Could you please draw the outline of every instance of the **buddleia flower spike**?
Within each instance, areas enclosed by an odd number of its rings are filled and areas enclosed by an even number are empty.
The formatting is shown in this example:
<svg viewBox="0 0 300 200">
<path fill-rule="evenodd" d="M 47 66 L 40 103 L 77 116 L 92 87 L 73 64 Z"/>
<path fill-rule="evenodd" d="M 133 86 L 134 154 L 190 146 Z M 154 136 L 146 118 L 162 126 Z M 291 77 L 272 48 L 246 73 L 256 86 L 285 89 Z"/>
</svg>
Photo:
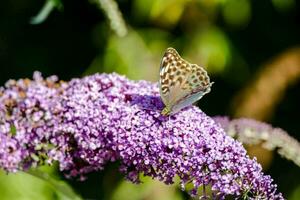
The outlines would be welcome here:
<svg viewBox="0 0 300 200">
<path fill-rule="evenodd" d="M 163 102 L 165 106 L 161 113 L 166 116 L 173 114 L 190 105 L 197 101 L 204 95 L 210 92 L 213 82 L 210 82 L 210 78 L 204 68 L 196 64 L 192 64 L 181 58 L 177 51 L 173 48 L 169 47 L 164 54 L 161 62 L 160 69 L 160 78 L 159 82 L 160 94 Z"/>
</svg>

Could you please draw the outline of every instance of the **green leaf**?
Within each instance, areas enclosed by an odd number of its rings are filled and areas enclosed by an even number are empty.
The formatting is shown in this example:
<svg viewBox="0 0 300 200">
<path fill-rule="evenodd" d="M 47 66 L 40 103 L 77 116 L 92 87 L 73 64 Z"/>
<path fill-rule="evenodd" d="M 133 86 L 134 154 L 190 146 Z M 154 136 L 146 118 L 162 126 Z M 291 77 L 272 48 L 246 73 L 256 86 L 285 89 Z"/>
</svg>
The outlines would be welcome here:
<svg viewBox="0 0 300 200">
<path fill-rule="evenodd" d="M 53 177 L 49 174 L 45 172 L 41 171 L 37 169 L 34 169 L 24 172 L 27 173 L 31 175 L 41 179 L 45 181 L 51 185 L 53 189 L 65 197 L 65 199 L 72 200 L 82 200 L 82 198 L 77 194 L 73 191 L 73 190 L 66 182 L 58 180 Z"/>
<path fill-rule="evenodd" d="M 17 131 L 15 126 L 13 125 L 15 124 L 11 124 L 10 127 L 10 132 L 12 136 L 15 136 Z"/>
<path fill-rule="evenodd" d="M 120 200 L 118 199 L 127 200 L 138 200 L 145 199 L 166 200 L 182 200 L 184 199 L 181 195 L 180 191 L 177 188 L 176 184 L 171 185 L 167 185 L 157 180 L 153 180 L 152 178 L 148 177 L 143 177 L 142 175 L 141 180 L 142 178 L 142 183 L 140 184 L 134 184 L 124 180 L 118 186 L 113 193 L 111 200 Z"/>
</svg>

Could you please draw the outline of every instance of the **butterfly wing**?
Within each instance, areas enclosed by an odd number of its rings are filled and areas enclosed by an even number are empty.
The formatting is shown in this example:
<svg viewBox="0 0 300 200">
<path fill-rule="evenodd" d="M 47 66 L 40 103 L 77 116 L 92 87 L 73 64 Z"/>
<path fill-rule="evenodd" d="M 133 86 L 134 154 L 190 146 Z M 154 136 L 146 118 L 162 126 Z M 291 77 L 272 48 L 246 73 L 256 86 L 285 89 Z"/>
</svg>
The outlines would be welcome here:
<svg viewBox="0 0 300 200">
<path fill-rule="evenodd" d="M 164 55 L 161 63 L 160 72 L 160 91 L 161 97 L 166 107 L 170 109 L 171 113 L 176 113 L 176 112 L 200 99 L 202 96 L 210 91 L 211 84 L 207 72 L 203 68 L 195 64 L 191 64 L 186 61 L 180 57 L 176 50 L 172 48 L 168 48 Z"/>
<path fill-rule="evenodd" d="M 186 95 L 185 92 L 184 88 L 187 88 L 183 85 L 186 83 L 188 77 L 192 70 L 189 66 L 189 64 L 180 57 L 176 50 L 172 48 L 168 48 L 165 53 L 162 59 L 160 67 L 160 79 L 159 83 L 160 87 L 160 93 L 162 100 L 166 106 L 171 108 L 181 97 L 182 99 L 182 95 Z"/>
<path fill-rule="evenodd" d="M 187 80 L 186 85 L 188 85 L 188 92 L 185 92 L 185 95 L 181 96 L 181 97 L 174 105 L 172 109 L 172 113 L 176 113 L 177 112 L 183 108 L 192 104 L 202 98 L 205 94 L 210 92 L 212 84 L 206 71 L 201 67 L 195 64 L 191 64 L 192 71 L 189 76 Z"/>
</svg>

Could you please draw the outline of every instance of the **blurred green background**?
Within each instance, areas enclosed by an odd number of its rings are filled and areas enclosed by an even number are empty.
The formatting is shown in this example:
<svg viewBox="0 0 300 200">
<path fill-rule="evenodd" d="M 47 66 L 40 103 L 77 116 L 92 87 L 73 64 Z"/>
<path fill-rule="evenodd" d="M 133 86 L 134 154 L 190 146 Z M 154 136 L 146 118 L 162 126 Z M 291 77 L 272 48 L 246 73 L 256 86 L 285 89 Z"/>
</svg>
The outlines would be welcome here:
<svg viewBox="0 0 300 200">
<path fill-rule="evenodd" d="M 300 140 L 299 114 L 300 110 L 300 50 L 300 2 L 295 0 L 272 0 L 268 1 L 248 0 L 151 0 L 85 1 L 81 0 L 63 1 L 59 5 L 57 0 L 48 0 L 57 5 L 41 23 L 37 23 L 40 18 L 34 18 L 45 6 L 45 1 L 25 0 L 21 1 L 7 0 L 0 3 L 0 81 L 2 86 L 8 79 L 31 77 L 34 70 L 42 71 L 44 76 L 55 74 L 64 80 L 100 72 L 118 72 L 136 80 L 143 79 L 157 82 L 160 60 L 165 49 L 170 46 L 176 48 L 186 60 L 205 66 L 215 83 L 210 94 L 206 95 L 197 105 L 210 116 L 219 115 L 236 116 L 242 102 L 235 100 L 244 88 L 251 88 L 259 74 L 263 77 L 269 74 L 264 72 L 266 66 L 278 74 L 270 79 L 276 82 L 284 79 L 283 84 L 284 91 L 278 92 L 279 99 L 269 111 L 270 115 L 257 118 L 268 122 L 287 131 L 294 137 Z M 138 186 L 125 182 L 117 171 L 117 165 L 111 164 L 105 171 L 91 174 L 86 182 L 79 182 L 75 180 L 67 180 L 84 199 L 148 199 L 177 200 L 190 198 L 176 187 L 165 186 L 145 178 L 145 184 Z M 23 174 L 7 175 L 3 171 L 0 176 L 0 199 L 25 199 L 65 199 L 41 180 Z M 295 200 L 300 198 L 300 171 L 297 166 L 274 153 L 264 152 L 257 153 L 262 157 L 272 157 L 266 161 L 262 161 L 266 173 L 271 175 L 286 198 Z M 278 90 L 271 84 L 264 84 L 264 93 Z M 287 69 L 296 77 L 291 78 L 281 71 Z M 64 178 L 53 169 L 49 169 L 52 173 Z M 117 4 L 120 13 L 113 11 Z M 272 101 L 273 96 L 269 96 L 267 100 Z M 285 64 L 279 64 L 283 59 Z M 259 99 L 255 104 L 260 104 Z"/>
</svg>

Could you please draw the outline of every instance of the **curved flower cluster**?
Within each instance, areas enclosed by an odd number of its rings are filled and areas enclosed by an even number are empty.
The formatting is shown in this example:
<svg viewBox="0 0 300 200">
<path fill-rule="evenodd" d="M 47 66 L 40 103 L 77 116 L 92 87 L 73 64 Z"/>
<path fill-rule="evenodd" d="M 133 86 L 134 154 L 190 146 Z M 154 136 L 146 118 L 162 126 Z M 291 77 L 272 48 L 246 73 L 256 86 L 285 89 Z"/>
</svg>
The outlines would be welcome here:
<svg viewBox="0 0 300 200">
<path fill-rule="evenodd" d="M 199 109 L 191 106 L 170 117 L 161 116 L 160 111 L 163 107 L 157 86 L 145 81 L 134 82 L 116 74 L 98 74 L 80 79 L 74 79 L 67 83 L 62 82 L 58 83 L 56 77 L 51 77 L 44 80 L 36 73 L 33 81 L 26 80 L 9 81 L 5 88 L 1 88 L 0 99 L 1 104 L 0 113 L 0 167 L 8 171 L 14 171 L 46 163 L 59 162 L 60 169 L 70 176 L 81 176 L 92 171 L 102 170 L 107 162 L 120 161 L 120 169 L 128 179 L 134 182 L 139 182 L 139 173 L 161 180 L 167 184 L 172 184 L 175 177 L 179 177 L 183 188 L 187 185 L 194 187 L 189 191 L 193 196 L 199 195 L 205 198 L 205 188 L 210 188 L 215 199 L 223 199 L 228 195 L 236 198 L 261 199 L 283 199 L 282 194 L 277 192 L 276 185 L 272 183 L 271 177 L 263 174 L 261 167 L 255 160 L 248 157 L 245 150 L 240 143 L 229 137 L 219 125 Z M 199 192 L 199 187 L 203 188 L 203 193 Z"/>
<path fill-rule="evenodd" d="M 214 117 L 214 120 L 219 123 L 230 136 L 235 137 L 241 142 L 247 144 L 262 144 L 263 147 L 267 149 L 272 150 L 276 149 L 280 155 L 284 157 L 293 161 L 296 165 L 300 166 L 300 143 L 289 135 L 288 133 L 283 130 L 279 128 L 275 128 L 268 124 L 251 119 L 243 118 L 230 120 L 228 117 Z"/>
</svg>

